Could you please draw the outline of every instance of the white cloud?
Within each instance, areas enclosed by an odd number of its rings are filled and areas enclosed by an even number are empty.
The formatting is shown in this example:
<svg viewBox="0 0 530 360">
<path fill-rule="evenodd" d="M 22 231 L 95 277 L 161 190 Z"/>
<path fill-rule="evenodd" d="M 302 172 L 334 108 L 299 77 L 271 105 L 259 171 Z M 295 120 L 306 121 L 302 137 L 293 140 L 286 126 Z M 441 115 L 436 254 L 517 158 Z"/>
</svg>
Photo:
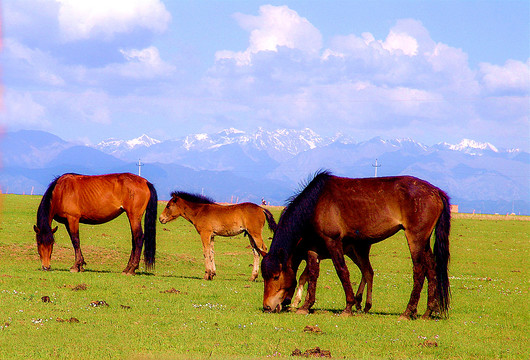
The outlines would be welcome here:
<svg viewBox="0 0 530 360">
<path fill-rule="evenodd" d="M 8 90 L 3 94 L 5 97 L 5 104 L 0 114 L 0 122 L 7 126 L 8 130 L 12 128 L 28 127 L 35 128 L 44 128 L 50 124 L 45 118 L 46 108 L 33 99 L 33 95 L 29 92 L 20 92 L 12 90 Z"/>
<path fill-rule="evenodd" d="M 513 91 L 525 93 L 528 96 L 530 92 L 530 59 L 525 63 L 514 60 L 507 60 L 503 66 L 500 66 L 487 63 L 480 63 L 480 71 L 485 88 L 490 92 L 494 93 L 499 92 Z"/>
<path fill-rule="evenodd" d="M 296 11 L 290 9 L 286 6 L 280 6 L 264 5 L 260 7 L 259 16 L 255 16 L 238 13 L 234 15 L 235 19 L 242 28 L 250 32 L 249 42 L 249 46 L 244 52 L 235 52 L 227 50 L 221 50 L 216 53 L 216 59 L 235 59 L 238 65 L 247 65 L 251 63 L 252 55 L 264 51 L 278 51 L 278 47 L 283 47 L 300 50 L 306 53 L 313 54 L 317 54 L 320 50 L 322 46 L 322 37 L 320 33 L 306 18 L 300 17 Z"/>
<path fill-rule="evenodd" d="M 370 33 L 342 35 L 332 38 L 327 48 L 322 48 L 320 42 L 307 53 L 294 46 L 273 47 L 277 42 L 258 41 L 259 36 L 252 33 L 256 28 L 266 28 L 266 11 L 260 10 L 260 16 L 240 16 L 238 20 L 241 26 L 250 31 L 248 49 L 238 52 L 217 52 L 216 59 L 229 58 L 236 61 L 219 62 L 211 69 L 206 80 L 213 97 L 220 97 L 233 106 L 246 106 L 251 117 L 275 126 L 310 127 L 317 129 L 337 129 L 359 133 L 371 131 L 383 136 L 414 134 L 421 137 L 430 137 L 437 133 L 459 131 L 459 136 L 470 136 L 476 129 L 477 121 L 503 121 L 505 126 L 521 126 L 516 124 L 527 111 L 517 99 L 492 99 L 488 102 L 483 102 L 480 75 L 468 65 L 468 55 L 462 50 L 433 40 L 421 22 L 410 19 L 400 20 L 389 31 L 385 38 L 377 39 Z M 502 68 L 482 65 L 483 81 L 491 87 L 500 86 L 485 75 L 497 75 L 496 81 L 521 87 L 521 80 L 528 68 L 527 64 L 509 62 Z M 513 116 L 508 120 L 501 110 L 503 103 Z M 486 107 L 492 111 L 482 111 Z"/>
<path fill-rule="evenodd" d="M 175 67 L 164 62 L 160 57 L 158 49 L 153 46 L 141 50 L 135 49 L 130 49 L 126 50 L 122 49 L 119 50 L 128 62 L 125 64 L 117 64 L 111 65 L 106 69 L 109 70 L 114 71 L 125 77 L 141 79 L 142 78 L 153 78 L 159 76 L 167 76 L 175 70 Z"/>
<path fill-rule="evenodd" d="M 386 39 L 382 44 L 383 48 L 393 53 L 399 51 L 408 56 L 416 56 L 418 53 L 418 48 L 419 46 L 417 40 L 413 37 L 405 33 L 398 33 L 391 30 Z"/>
<path fill-rule="evenodd" d="M 31 81 L 38 82 L 45 85 L 58 86 L 63 86 L 66 82 L 56 69 L 56 61 L 48 54 L 38 49 L 32 49 L 12 38 L 5 39 L 4 61 L 10 65 L 13 65 L 13 69 L 18 67 L 18 74 L 9 74 L 9 76 L 30 78 Z"/>
<path fill-rule="evenodd" d="M 171 15 L 160 0 L 56 0 L 60 5 L 58 17 L 60 27 L 64 39 L 68 41 L 87 39 L 97 36 L 102 36 L 107 39 L 118 33 L 128 33 L 138 26 L 156 32 L 161 32 L 165 31 L 171 19 Z"/>
</svg>

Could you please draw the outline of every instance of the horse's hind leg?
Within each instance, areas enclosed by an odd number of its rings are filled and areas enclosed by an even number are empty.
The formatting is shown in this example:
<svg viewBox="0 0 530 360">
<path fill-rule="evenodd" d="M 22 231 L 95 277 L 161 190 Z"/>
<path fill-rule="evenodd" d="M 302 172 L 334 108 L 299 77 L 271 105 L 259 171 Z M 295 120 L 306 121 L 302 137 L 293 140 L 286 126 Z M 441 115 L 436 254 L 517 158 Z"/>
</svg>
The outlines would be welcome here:
<svg viewBox="0 0 530 360">
<path fill-rule="evenodd" d="M 426 274 L 428 282 L 428 294 L 427 309 L 422 318 L 426 319 L 431 318 L 435 314 L 440 312 L 439 303 L 437 297 L 437 285 L 435 265 L 435 260 L 434 255 L 429 247 L 425 252 L 426 270 Z"/>
<path fill-rule="evenodd" d="M 125 274 L 134 275 L 137 268 L 139 268 L 141 253 L 143 245 L 143 234 L 140 217 L 136 217 L 127 213 L 129 220 L 131 229 L 132 237 L 132 245 L 131 254 L 128 263 L 126 267 L 122 273 Z"/>
<path fill-rule="evenodd" d="M 259 272 L 260 258 L 260 254 L 258 250 L 264 251 L 268 250 L 264 243 L 260 232 L 254 231 L 253 232 L 247 231 L 249 238 L 250 243 L 252 247 L 253 253 L 253 267 L 252 274 L 249 280 L 254 282 L 258 276 Z"/>
<path fill-rule="evenodd" d="M 72 243 L 74 250 L 75 254 L 75 258 L 74 265 L 70 269 L 71 272 L 83 272 L 84 270 L 83 266 L 86 264 L 80 248 L 79 227 L 79 219 L 70 217 L 66 219 L 67 221 L 66 227 Z"/>
<path fill-rule="evenodd" d="M 430 246 L 427 236 L 427 241 L 423 240 L 420 236 L 416 235 L 409 231 L 405 230 L 405 234 L 408 242 L 413 264 L 413 287 L 408 305 L 405 311 L 400 318 L 405 319 L 414 319 L 417 315 L 417 307 L 420 297 L 426 275 L 426 255 Z"/>
<path fill-rule="evenodd" d="M 258 276 L 259 272 L 260 256 L 259 252 L 254 248 L 252 248 L 253 254 L 253 268 L 251 277 L 248 279 L 251 281 L 255 281 Z"/>
</svg>

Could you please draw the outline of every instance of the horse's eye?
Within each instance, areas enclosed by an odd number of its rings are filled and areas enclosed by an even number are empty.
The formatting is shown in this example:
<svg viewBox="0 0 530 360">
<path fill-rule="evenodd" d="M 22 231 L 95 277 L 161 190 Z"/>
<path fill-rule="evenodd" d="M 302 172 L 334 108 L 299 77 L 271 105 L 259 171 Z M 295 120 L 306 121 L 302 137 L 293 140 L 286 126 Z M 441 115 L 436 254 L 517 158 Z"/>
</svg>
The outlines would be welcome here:
<svg viewBox="0 0 530 360">
<path fill-rule="evenodd" d="M 273 280 L 277 281 L 278 279 L 279 281 L 280 276 L 279 275 L 275 275 L 274 277 L 273 275 Z"/>
</svg>

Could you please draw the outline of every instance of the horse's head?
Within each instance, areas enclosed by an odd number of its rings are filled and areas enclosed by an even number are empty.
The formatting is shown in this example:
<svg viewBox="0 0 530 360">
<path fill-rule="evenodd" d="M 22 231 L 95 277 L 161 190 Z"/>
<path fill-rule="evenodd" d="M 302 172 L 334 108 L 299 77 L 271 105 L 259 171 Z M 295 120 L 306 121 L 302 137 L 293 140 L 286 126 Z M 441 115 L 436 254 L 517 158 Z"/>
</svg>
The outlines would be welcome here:
<svg viewBox="0 0 530 360">
<path fill-rule="evenodd" d="M 175 195 L 173 195 L 171 200 L 169 200 L 166 206 L 163 211 L 159 217 L 159 221 L 163 224 L 164 224 L 177 218 L 182 215 L 182 207 L 179 203 L 183 200 L 181 198 Z"/>
<path fill-rule="evenodd" d="M 53 249 L 54 241 L 54 236 L 53 234 L 57 231 L 58 227 L 53 228 L 47 227 L 40 228 L 34 225 L 34 230 L 36 234 L 37 247 L 40 257 L 42 265 L 42 270 L 50 270 L 51 266 L 51 257 Z"/>
<path fill-rule="evenodd" d="M 268 312 L 277 312 L 281 311 L 282 307 L 289 304 L 297 285 L 296 275 L 286 258 L 287 256 L 283 249 L 278 253 L 269 253 L 263 257 L 261 266 L 262 274 L 264 281 L 264 286 L 263 309 Z"/>
</svg>

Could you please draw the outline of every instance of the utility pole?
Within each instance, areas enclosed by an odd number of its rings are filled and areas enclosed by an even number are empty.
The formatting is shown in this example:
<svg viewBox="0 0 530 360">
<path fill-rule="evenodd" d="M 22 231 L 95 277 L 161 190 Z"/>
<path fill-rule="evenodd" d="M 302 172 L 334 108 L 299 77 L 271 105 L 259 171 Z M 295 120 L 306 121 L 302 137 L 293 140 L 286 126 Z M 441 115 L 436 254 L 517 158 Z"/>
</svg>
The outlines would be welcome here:
<svg viewBox="0 0 530 360">
<path fill-rule="evenodd" d="M 138 167 L 138 175 L 141 176 L 141 166 L 145 165 L 142 163 L 141 162 L 140 158 L 137 164 L 136 164 Z"/>
<path fill-rule="evenodd" d="M 375 173 L 374 177 L 377 177 L 377 170 L 380 166 L 381 168 L 381 164 L 378 164 L 378 159 L 376 159 L 375 162 L 376 163 L 371 165 L 375 168 Z"/>
</svg>

